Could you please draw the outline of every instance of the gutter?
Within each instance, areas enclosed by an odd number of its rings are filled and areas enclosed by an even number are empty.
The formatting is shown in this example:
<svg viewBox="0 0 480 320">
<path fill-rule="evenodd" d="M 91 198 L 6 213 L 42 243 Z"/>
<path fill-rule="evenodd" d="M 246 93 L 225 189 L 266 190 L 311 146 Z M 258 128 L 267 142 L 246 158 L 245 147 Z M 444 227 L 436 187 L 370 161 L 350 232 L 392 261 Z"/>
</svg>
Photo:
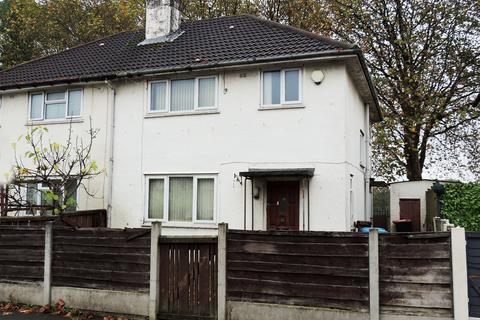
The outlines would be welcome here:
<svg viewBox="0 0 480 320">
<path fill-rule="evenodd" d="M 379 102 L 377 93 L 369 72 L 368 69 L 365 58 L 362 51 L 358 48 L 355 51 L 358 58 L 369 87 L 372 94 L 374 104 L 376 109 L 379 116 L 379 122 L 383 121 L 383 117 Z"/>
</svg>

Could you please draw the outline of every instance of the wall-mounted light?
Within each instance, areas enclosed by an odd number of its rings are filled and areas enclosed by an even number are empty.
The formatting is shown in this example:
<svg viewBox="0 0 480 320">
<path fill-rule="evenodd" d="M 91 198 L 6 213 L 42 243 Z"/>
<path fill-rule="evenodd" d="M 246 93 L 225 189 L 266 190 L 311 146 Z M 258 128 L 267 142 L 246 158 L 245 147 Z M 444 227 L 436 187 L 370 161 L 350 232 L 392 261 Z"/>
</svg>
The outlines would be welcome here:
<svg viewBox="0 0 480 320">
<path fill-rule="evenodd" d="M 317 85 L 320 85 L 323 81 L 325 77 L 325 75 L 323 71 L 321 70 L 314 70 L 311 75 L 311 78 L 313 82 Z"/>
<path fill-rule="evenodd" d="M 260 198 L 261 188 L 257 186 L 255 186 L 253 190 L 253 195 L 254 199 L 258 199 Z"/>
</svg>

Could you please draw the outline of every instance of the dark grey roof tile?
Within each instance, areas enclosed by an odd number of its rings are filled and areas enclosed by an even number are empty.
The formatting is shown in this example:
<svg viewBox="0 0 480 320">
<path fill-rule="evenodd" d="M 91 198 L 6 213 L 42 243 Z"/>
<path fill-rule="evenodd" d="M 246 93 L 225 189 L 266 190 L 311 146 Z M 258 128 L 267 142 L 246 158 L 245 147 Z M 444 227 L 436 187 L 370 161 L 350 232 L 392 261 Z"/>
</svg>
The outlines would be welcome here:
<svg viewBox="0 0 480 320">
<path fill-rule="evenodd" d="M 222 64 L 236 64 L 260 61 L 273 60 L 277 58 L 298 57 L 305 55 L 340 51 L 353 48 L 350 44 L 341 43 L 318 35 L 251 16 L 245 15 L 183 23 L 181 27 L 183 34 L 172 42 L 138 46 L 144 39 L 144 30 L 124 32 L 19 65 L 10 69 L 0 72 L 0 90 L 21 87 L 58 83 L 109 79 L 121 75 L 173 70 L 202 68 Z"/>
</svg>

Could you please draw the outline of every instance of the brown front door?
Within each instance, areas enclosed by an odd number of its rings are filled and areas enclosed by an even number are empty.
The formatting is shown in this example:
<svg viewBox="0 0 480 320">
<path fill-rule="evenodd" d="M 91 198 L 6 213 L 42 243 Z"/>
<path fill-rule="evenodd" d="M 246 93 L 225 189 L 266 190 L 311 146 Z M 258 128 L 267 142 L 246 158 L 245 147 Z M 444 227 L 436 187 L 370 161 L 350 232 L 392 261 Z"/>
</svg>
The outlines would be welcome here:
<svg viewBox="0 0 480 320">
<path fill-rule="evenodd" d="M 267 187 L 267 226 L 268 230 L 299 230 L 299 181 L 276 181 L 274 182 L 268 182 Z"/>
<path fill-rule="evenodd" d="M 412 232 L 421 232 L 420 209 L 420 199 L 400 199 L 400 219 L 410 219 L 412 222 Z"/>
</svg>

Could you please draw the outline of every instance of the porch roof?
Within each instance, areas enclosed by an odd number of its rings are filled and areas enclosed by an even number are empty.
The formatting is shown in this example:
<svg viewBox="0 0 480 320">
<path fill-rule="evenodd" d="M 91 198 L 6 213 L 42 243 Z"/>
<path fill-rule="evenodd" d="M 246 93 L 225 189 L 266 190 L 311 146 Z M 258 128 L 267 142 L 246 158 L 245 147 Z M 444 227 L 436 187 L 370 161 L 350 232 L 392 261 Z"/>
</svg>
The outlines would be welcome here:
<svg viewBox="0 0 480 320">
<path fill-rule="evenodd" d="M 276 177 L 312 177 L 314 174 L 315 168 L 294 168 L 292 169 L 249 169 L 249 171 L 240 172 L 240 176 L 248 178 Z"/>
</svg>

